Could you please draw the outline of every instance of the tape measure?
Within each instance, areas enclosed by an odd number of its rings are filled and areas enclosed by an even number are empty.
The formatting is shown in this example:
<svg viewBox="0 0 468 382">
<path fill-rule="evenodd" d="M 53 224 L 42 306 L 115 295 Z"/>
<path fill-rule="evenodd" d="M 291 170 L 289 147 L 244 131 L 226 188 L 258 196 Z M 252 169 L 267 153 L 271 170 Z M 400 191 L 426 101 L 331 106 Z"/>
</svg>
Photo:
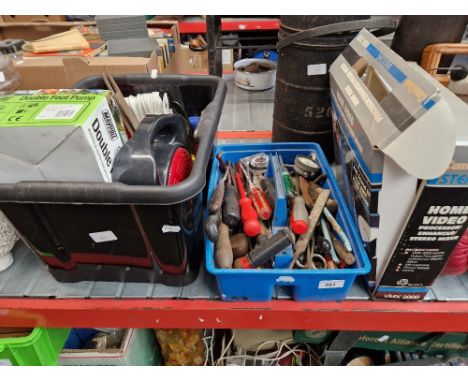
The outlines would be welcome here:
<svg viewBox="0 0 468 382">
<path fill-rule="evenodd" d="M 269 157 L 265 154 L 262 153 L 253 157 L 249 162 L 249 167 L 253 170 L 259 171 L 263 171 L 267 170 L 268 165 L 269 161 Z"/>
<path fill-rule="evenodd" d="M 302 176 L 306 178 L 313 177 L 318 174 L 321 170 L 320 166 L 313 157 L 302 155 L 297 155 L 294 162 L 294 168 L 295 172 Z"/>
</svg>

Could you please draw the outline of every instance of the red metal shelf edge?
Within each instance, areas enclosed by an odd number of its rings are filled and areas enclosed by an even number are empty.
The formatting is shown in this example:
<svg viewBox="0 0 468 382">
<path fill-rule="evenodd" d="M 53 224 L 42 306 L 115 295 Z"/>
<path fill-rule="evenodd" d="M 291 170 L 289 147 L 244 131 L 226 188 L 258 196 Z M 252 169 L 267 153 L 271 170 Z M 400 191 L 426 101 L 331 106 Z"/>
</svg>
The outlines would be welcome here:
<svg viewBox="0 0 468 382">
<path fill-rule="evenodd" d="M 221 22 L 222 31 L 243 31 L 266 30 L 279 30 L 279 19 L 250 19 L 252 20 L 244 19 L 237 20 L 227 19 L 223 19 Z M 178 25 L 180 34 L 185 34 L 206 33 L 206 25 L 205 21 L 179 21 Z"/>
<path fill-rule="evenodd" d="M 268 139 L 272 138 L 272 130 L 258 131 L 246 131 L 234 130 L 236 131 L 228 130 L 224 130 L 222 131 L 217 131 L 216 136 L 219 139 L 227 139 L 225 140 L 234 139 Z"/>
<path fill-rule="evenodd" d="M 312 302 L 300 302 L 279 300 L 270 302 L 225 302 L 209 300 L 167 300 L 145 299 L 31 299 L 0 299 L 0 327 L 92 327 L 193 328 L 296 329 L 341 330 L 407 331 L 428 332 L 449 331 L 468 332 L 468 302 L 423 302 L 413 303 L 378 301 Z"/>
</svg>

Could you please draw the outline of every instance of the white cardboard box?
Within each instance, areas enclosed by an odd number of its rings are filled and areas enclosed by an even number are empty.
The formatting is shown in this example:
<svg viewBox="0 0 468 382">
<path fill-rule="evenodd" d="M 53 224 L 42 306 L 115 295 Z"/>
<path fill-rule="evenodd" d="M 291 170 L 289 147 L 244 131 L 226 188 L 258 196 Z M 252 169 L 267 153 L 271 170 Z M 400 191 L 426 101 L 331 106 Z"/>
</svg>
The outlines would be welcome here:
<svg viewBox="0 0 468 382">
<path fill-rule="evenodd" d="M 330 74 L 336 158 L 339 165 L 337 175 L 373 267 L 368 277 L 368 284 L 374 295 L 380 298 L 417 300 L 422 299 L 443 268 L 448 258 L 467 226 L 468 210 L 468 106 L 415 64 L 407 63 L 382 42 L 366 30 L 362 30 L 331 66 Z"/>
<path fill-rule="evenodd" d="M 126 140 L 126 136 L 117 107 L 113 107 L 113 101 L 109 91 L 68 90 L 58 91 L 19 91 L 15 93 L 7 93 L 0 95 L 0 160 L 0 183 L 15 183 L 21 181 L 68 181 L 111 182 L 111 171 L 114 157 Z"/>
</svg>

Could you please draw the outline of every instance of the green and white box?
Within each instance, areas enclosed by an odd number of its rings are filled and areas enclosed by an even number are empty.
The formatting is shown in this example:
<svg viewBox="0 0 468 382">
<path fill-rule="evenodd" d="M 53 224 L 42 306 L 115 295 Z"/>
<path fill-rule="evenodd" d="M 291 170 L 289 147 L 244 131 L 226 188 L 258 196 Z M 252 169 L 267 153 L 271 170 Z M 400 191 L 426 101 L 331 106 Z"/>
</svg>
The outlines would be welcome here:
<svg viewBox="0 0 468 382">
<path fill-rule="evenodd" d="M 0 94 L 0 168 L 0 183 L 14 183 L 22 181 L 63 181 L 86 182 L 111 182 L 111 170 L 115 156 L 126 140 L 125 130 L 122 124 L 119 112 L 109 91 L 103 90 L 35 90 Z"/>
</svg>

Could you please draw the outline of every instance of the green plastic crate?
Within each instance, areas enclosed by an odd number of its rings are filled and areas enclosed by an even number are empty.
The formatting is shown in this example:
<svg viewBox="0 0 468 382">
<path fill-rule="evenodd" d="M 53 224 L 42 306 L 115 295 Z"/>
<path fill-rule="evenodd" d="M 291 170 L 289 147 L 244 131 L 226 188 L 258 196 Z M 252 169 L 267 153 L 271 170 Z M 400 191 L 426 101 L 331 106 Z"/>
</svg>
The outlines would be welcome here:
<svg viewBox="0 0 468 382">
<path fill-rule="evenodd" d="M 35 328 L 27 337 L 7 338 L 0 339 L 0 365 L 27 366 L 53 366 L 58 365 L 58 356 L 63 347 L 69 333 L 69 329 Z"/>
</svg>

